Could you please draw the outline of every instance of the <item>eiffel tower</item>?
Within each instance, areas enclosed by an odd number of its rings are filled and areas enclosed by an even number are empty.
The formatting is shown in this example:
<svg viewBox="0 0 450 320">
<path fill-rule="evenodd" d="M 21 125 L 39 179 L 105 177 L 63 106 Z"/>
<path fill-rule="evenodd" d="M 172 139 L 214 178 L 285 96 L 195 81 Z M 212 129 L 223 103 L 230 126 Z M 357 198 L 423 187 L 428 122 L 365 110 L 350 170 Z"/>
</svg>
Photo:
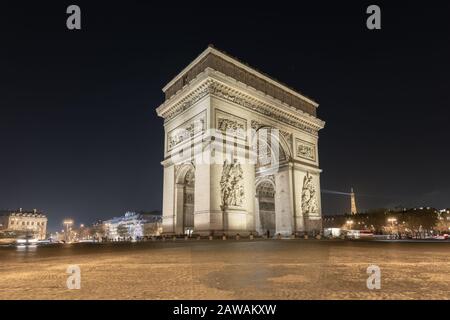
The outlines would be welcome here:
<svg viewBox="0 0 450 320">
<path fill-rule="evenodd" d="M 352 187 L 351 189 L 351 214 L 354 215 L 352 214 L 357 214 L 357 211 L 355 198 L 355 194 Z"/>
</svg>

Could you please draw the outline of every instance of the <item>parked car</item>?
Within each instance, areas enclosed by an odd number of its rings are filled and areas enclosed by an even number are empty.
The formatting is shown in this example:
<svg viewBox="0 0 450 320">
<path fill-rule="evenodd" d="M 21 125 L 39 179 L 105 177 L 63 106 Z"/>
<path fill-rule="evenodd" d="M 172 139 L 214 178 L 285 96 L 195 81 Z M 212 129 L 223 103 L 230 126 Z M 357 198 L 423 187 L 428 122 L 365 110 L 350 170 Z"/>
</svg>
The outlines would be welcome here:
<svg viewBox="0 0 450 320">
<path fill-rule="evenodd" d="M 35 245 L 38 243 L 38 239 L 31 235 L 29 235 L 16 239 L 16 244 L 19 245 L 23 246 L 24 245 L 26 246 L 31 245 Z"/>
</svg>

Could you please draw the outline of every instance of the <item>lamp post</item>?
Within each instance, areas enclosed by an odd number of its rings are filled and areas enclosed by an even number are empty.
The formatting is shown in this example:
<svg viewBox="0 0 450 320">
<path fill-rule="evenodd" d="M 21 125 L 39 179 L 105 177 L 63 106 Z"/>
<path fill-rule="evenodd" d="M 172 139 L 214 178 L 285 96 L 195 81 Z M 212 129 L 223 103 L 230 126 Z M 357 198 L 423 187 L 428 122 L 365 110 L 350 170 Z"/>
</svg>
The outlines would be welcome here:
<svg viewBox="0 0 450 320">
<path fill-rule="evenodd" d="M 70 229 L 69 229 L 73 223 L 73 220 L 69 219 L 67 219 L 63 221 L 63 223 L 66 229 L 66 242 L 70 242 Z"/>
<path fill-rule="evenodd" d="M 79 240 L 82 239 L 80 240 L 84 240 L 86 237 L 85 233 L 84 224 L 80 224 L 79 236 Z"/>
</svg>

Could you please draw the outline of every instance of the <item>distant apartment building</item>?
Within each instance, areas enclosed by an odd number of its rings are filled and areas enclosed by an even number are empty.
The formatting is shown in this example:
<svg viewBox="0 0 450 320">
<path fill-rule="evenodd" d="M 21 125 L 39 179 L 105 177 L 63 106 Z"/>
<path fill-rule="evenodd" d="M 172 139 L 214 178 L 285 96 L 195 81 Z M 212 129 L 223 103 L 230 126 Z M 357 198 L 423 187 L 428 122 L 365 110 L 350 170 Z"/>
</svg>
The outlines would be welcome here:
<svg viewBox="0 0 450 320">
<path fill-rule="evenodd" d="M 112 218 L 103 222 L 106 233 L 106 237 L 110 240 L 114 241 L 126 239 L 137 240 L 145 237 L 158 236 L 162 231 L 162 218 L 161 214 L 153 212 L 148 213 L 144 212 L 126 212 L 124 216 Z"/>
<path fill-rule="evenodd" d="M 42 212 L 38 212 L 35 208 L 31 211 L 22 210 L 22 207 L 18 210 L 4 210 L 0 211 L 0 230 L 6 232 L 10 232 L 16 236 L 25 235 L 33 235 L 37 238 L 41 240 L 46 238 L 47 218 Z"/>
</svg>

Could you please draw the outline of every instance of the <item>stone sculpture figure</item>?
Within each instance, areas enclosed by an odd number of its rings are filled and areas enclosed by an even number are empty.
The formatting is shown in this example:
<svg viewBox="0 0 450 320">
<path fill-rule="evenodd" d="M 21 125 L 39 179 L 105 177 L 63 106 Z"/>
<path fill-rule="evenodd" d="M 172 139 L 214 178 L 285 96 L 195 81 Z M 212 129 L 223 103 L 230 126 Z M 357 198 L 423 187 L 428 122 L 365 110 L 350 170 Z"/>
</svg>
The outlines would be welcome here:
<svg viewBox="0 0 450 320">
<path fill-rule="evenodd" d="M 243 173 L 242 167 L 241 166 L 236 159 L 231 164 L 226 160 L 224 161 L 221 180 L 220 182 L 222 199 L 222 208 L 226 208 L 230 206 L 241 206 L 244 198 Z"/>
<path fill-rule="evenodd" d="M 302 214 L 316 213 L 318 212 L 317 197 L 315 188 L 312 180 L 312 176 L 308 173 L 307 173 L 303 180 L 302 197 Z"/>
</svg>

